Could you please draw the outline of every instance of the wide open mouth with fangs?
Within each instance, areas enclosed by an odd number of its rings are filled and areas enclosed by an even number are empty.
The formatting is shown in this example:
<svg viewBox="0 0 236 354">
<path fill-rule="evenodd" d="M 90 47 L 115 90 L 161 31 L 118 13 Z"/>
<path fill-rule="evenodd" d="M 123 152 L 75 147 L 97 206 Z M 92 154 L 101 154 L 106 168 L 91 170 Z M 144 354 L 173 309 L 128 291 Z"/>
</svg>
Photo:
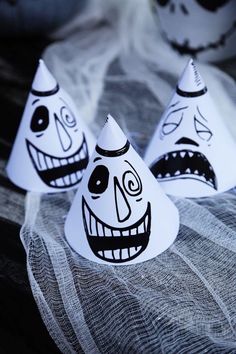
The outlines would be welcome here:
<svg viewBox="0 0 236 354">
<path fill-rule="evenodd" d="M 81 145 L 77 151 L 72 155 L 63 158 L 57 157 L 47 154 L 36 147 L 30 141 L 26 139 L 27 148 L 31 159 L 34 166 L 38 174 L 42 180 L 45 184 L 51 187 L 57 188 L 61 188 L 70 187 L 75 185 L 81 181 L 83 174 L 84 169 L 86 168 L 89 160 L 87 144 L 84 134 L 83 135 L 83 140 Z"/>
<path fill-rule="evenodd" d="M 177 151 L 173 151 L 161 156 L 161 157 L 152 164 L 150 168 L 157 180 L 161 181 L 165 181 L 177 179 L 193 179 L 204 183 L 217 190 L 217 182 L 215 174 L 213 169 L 206 157 L 202 153 L 194 151 L 188 150 L 181 150 Z"/>
<path fill-rule="evenodd" d="M 111 226 L 105 223 L 98 218 L 89 207 L 83 196 L 82 201 L 82 205 L 83 219 L 85 230 L 90 247 L 94 254 L 99 258 L 108 262 L 119 263 L 130 261 L 140 255 L 146 248 L 149 241 L 151 222 L 151 209 L 150 202 L 148 202 L 146 211 L 142 217 L 135 223 L 127 227 L 121 228 Z"/>
</svg>

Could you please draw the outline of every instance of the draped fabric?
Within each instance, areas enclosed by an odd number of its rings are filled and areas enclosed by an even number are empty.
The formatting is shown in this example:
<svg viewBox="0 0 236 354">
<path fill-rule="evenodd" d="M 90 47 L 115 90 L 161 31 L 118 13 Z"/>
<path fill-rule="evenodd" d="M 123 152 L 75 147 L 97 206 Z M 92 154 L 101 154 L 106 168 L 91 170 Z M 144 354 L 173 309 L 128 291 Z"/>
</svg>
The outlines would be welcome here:
<svg viewBox="0 0 236 354">
<path fill-rule="evenodd" d="M 33 295 L 47 329 L 62 353 L 225 353 L 236 353 L 236 319 L 235 304 L 236 282 L 235 270 L 236 262 L 236 193 L 232 190 L 210 198 L 195 199 L 171 198 L 180 212 L 180 229 L 177 239 L 169 249 L 154 259 L 137 265 L 120 267 L 100 265 L 89 261 L 73 252 L 65 240 L 64 229 L 65 218 L 74 197 L 75 191 L 48 195 L 27 192 L 25 208 L 25 219 L 20 234 L 26 252 L 28 274 Z M 158 28 L 158 22 L 147 1 L 123 1 L 91 2 L 84 14 L 78 18 L 72 27 L 64 30 L 65 39 L 48 47 L 44 54 L 44 59 L 60 83 L 74 98 L 81 116 L 97 135 L 107 114 L 111 113 L 117 120 L 138 152 L 142 155 L 180 74 L 188 59 L 175 55 L 161 38 Z M 233 79 L 221 70 L 209 64 L 196 63 L 227 125 L 236 136 L 235 113 L 235 85 Z M 15 203 L 10 200 L 12 211 Z M 63 31 L 54 35 L 63 36 Z"/>
</svg>

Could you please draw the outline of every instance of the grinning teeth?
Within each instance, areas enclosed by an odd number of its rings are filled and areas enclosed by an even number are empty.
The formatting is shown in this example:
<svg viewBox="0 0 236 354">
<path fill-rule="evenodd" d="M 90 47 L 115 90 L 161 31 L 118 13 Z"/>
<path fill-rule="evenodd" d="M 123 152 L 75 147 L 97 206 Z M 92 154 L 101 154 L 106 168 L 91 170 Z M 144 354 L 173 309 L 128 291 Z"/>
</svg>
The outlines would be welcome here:
<svg viewBox="0 0 236 354">
<path fill-rule="evenodd" d="M 46 156 L 45 159 L 46 164 L 49 169 L 53 168 L 53 164 L 51 158 Z"/>
<path fill-rule="evenodd" d="M 144 222 L 145 224 L 144 223 L 145 227 L 145 233 L 147 229 L 148 231 L 148 215 L 147 215 Z"/>
<path fill-rule="evenodd" d="M 158 174 L 157 177 L 158 178 L 162 178 L 162 174 Z"/>
<path fill-rule="evenodd" d="M 164 160 L 168 160 L 168 154 L 166 154 L 164 158 L 166 159 Z"/>
<path fill-rule="evenodd" d="M 64 178 L 63 176 L 64 182 L 65 185 L 70 185 L 70 177 L 69 176 L 65 176 Z"/>
<path fill-rule="evenodd" d="M 67 160 L 65 159 L 60 159 L 60 162 L 62 166 L 65 165 L 67 165 Z"/>
<path fill-rule="evenodd" d="M 43 170 L 47 169 L 47 167 L 45 163 L 44 157 L 42 153 L 38 152 L 37 155 L 38 153 L 38 158 L 41 168 L 39 168 L 39 170 Z"/>
<path fill-rule="evenodd" d="M 111 230 L 109 228 L 105 227 L 104 228 L 105 236 L 109 236 L 107 237 L 112 236 Z"/>
<path fill-rule="evenodd" d="M 53 166 L 55 167 L 59 167 L 60 165 L 59 159 L 55 159 L 54 157 L 53 162 Z"/>
<path fill-rule="evenodd" d="M 121 249 L 121 259 L 125 260 L 125 259 L 129 258 L 129 255 L 128 250 L 126 247 L 125 249 Z"/>
<path fill-rule="evenodd" d="M 198 176 L 199 173 L 197 169 L 196 171 L 195 169 L 194 174 L 197 174 Z"/>
<path fill-rule="evenodd" d="M 114 230 L 113 232 L 113 236 L 121 236 L 121 234 L 119 230 Z"/>
<path fill-rule="evenodd" d="M 180 152 L 180 155 L 183 159 L 186 153 L 183 151 L 184 152 Z"/>
<path fill-rule="evenodd" d="M 68 163 L 71 163 L 69 164 L 74 163 L 74 159 L 75 158 L 71 157 L 68 159 Z"/>
<path fill-rule="evenodd" d="M 80 158 L 83 159 L 84 159 L 86 155 L 85 154 L 84 150 L 82 149 L 80 153 Z"/>
<path fill-rule="evenodd" d="M 104 233 L 102 225 L 98 222 L 97 221 L 98 235 L 103 237 L 104 235 Z"/>
<path fill-rule="evenodd" d="M 79 161 L 80 160 L 79 155 L 78 153 L 74 158 L 75 158 L 75 161 Z"/>
<path fill-rule="evenodd" d="M 118 260 L 120 259 L 120 250 L 118 249 L 119 250 L 115 250 L 113 251 L 114 257 L 117 261 Z"/>
<path fill-rule="evenodd" d="M 41 167 L 39 159 L 38 154 L 34 148 L 30 146 L 30 151 L 33 157 L 34 161 L 37 165 L 37 167 L 40 171 L 41 169 Z"/>
<path fill-rule="evenodd" d="M 56 186 L 56 185 L 55 181 L 52 181 L 51 184 L 52 186 Z"/>
<path fill-rule="evenodd" d="M 81 171 L 77 171 L 76 173 L 78 181 L 79 180 L 80 180 L 82 176 L 82 172 Z"/>
<path fill-rule="evenodd" d="M 137 252 L 139 252 L 140 251 L 142 247 L 140 246 L 138 247 L 137 248 Z"/>
<path fill-rule="evenodd" d="M 104 253 L 104 257 L 108 259 L 114 259 L 113 255 L 111 250 L 105 250 Z"/>
<path fill-rule="evenodd" d="M 165 177 L 170 177 L 171 176 L 170 173 L 166 173 Z"/>
<path fill-rule="evenodd" d="M 144 233 L 144 223 L 142 223 L 138 228 L 138 234 L 140 234 Z"/>
<path fill-rule="evenodd" d="M 57 180 L 55 181 L 58 187 L 59 186 L 64 186 L 64 183 L 63 178 L 57 178 L 59 179 L 55 179 Z"/>
<path fill-rule="evenodd" d="M 177 153 L 172 153 L 173 158 L 175 158 L 177 155 Z"/>
<path fill-rule="evenodd" d="M 98 251 L 98 255 L 99 255 L 103 258 L 117 260 L 124 260 L 134 256 L 135 255 L 141 250 L 142 246 L 138 246 L 140 247 L 131 247 L 129 248 L 112 250 Z"/>
<path fill-rule="evenodd" d="M 74 173 L 70 175 L 71 179 L 71 183 L 73 184 L 77 182 L 77 180 L 76 173 Z"/>
<path fill-rule="evenodd" d="M 90 223 L 90 214 L 88 209 L 87 208 L 86 206 L 85 211 L 85 217 L 87 221 L 87 226 L 89 230 L 90 235 L 91 234 Z"/>
<path fill-rule="evenodd" d="M 97 225 L 95 218 L 91 215 L 90 216 L 91 220 L 90 218 L 91 230 L 91 234 L 93 235 L 97 235 L 96 225 Z"/>
<path fill-rule="evenodd" d="M 190 152 L 188 152 L 190 158 L 191 157 L 193 156 L 193 152 L 188 151 Z"/>
<path fill-rule="evenodd" d="M 137 233 L 136 228 L 132 228 L 134 229 L 131 229 L 131 235 L 136 235 Z"/>
<path fill-rule="evenodd" d="M 180 171 L 178 171 L 180 170 L 176 171 L 174 175 L 177 176 L 175 175 L 180 175 Z"/>
<path fill-rule="evenodd" d="M 122 235 L 125 236 L 129 236 L 129 230 L 124 230 L 123 232 L 122 230 Z"/>
<path fill-rule="evenodd" d="M 188 167 L 185 172 L 186 173 L 191 173 L 191 171 Z"/>
<path fill-rule="evenodd" d="M 131 247 L 130 249 L 129 247 L 129 251 L 130 257 L 131 257 L 137 253 L 137 251 L 135 247 Z"/>
</svg>

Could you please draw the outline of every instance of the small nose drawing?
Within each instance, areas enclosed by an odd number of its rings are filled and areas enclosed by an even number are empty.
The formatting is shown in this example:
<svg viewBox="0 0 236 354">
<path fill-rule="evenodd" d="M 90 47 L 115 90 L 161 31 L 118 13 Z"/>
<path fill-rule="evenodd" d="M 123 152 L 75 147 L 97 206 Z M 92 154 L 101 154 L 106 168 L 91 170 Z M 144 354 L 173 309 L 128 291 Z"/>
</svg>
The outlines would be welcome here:
<svg viewBox="0 0 236 354">
<path fill-rule="evenodd" d="M 182 137 L 182 138 L 175 142 L 175 144 L 187 144 L 197 146 L 199 146 L 199 144 L 193 140 L 189 138 L 185 137 Z"/>
<path fill-rule="evenodd" d="M 72 142 L 71 136 L 70 136 L 65 127 L 61 122 L 55 113 L 54 112 L 55 123 L 58 136 L 61 146 L 63 150 L 63 151 L 67 151 L 71 148 Z"/>
<path fill-rule="evenodd" d="M 131 213 L 131 208 L 129 204 L 125 194 L 117 178 L 118 177 L 114 177 L 114 185 L 115 201 L 117 218 L 119 222 L 123 222 L 127 220 L 130 217 Z"/>
</svg>

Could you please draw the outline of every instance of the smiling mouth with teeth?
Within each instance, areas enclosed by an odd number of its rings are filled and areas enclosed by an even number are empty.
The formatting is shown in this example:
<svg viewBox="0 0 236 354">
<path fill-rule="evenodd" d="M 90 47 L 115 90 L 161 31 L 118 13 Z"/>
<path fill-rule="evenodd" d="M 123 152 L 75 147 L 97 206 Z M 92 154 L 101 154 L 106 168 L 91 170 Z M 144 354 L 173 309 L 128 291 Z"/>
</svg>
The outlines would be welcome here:
<svg viewBox="0 0 236 354">
<path fill-rule="evenodd" d="M 176 179 L 194 179 L 204 183 L 217 190 L 217 182 L 215 174 L 213 169 L 206 157 L 202 153 L 189 150 L 176 150 L 178 151 L 173 151 L 161 156 L 161 157 L 152 164 L 150 168 L 156 179 L 162 181 L 166 181 Z"/>
<path fill-rule="evenodd" d="M 34 166 L 39 176 L 43 182 L 47 185 L 51 187 L 57 188 L 61 188 L 70 187 L 75 185 L 81 181 L 84 169 L 86 168 L 89 160 L 87 144 L 84 134 L 83 135 L 83 140 L 81 145 L 77 151 L 72 155 L 63 158 L 57 157 L 47 154 L 36 147 L 30 141 L 26 139 L 26 143 L 29 155 Z"/>
<path fill-rule="evenodd" d="M 109 225 L 100 220 L 92 211 L 83 197 L 82 198 L 82 207 L 84 227 L 90 247 L 94 254 L 99 258 L 108 262 L 119 263 L 130 261 L 140 255 L 147 247 L 149 240 L 151 224 L 151 209 L 150 202 L 148 202 L 146 211 L 142 217 L 134 224 L 123 228 L 117 228 Z"/>
</svg>

